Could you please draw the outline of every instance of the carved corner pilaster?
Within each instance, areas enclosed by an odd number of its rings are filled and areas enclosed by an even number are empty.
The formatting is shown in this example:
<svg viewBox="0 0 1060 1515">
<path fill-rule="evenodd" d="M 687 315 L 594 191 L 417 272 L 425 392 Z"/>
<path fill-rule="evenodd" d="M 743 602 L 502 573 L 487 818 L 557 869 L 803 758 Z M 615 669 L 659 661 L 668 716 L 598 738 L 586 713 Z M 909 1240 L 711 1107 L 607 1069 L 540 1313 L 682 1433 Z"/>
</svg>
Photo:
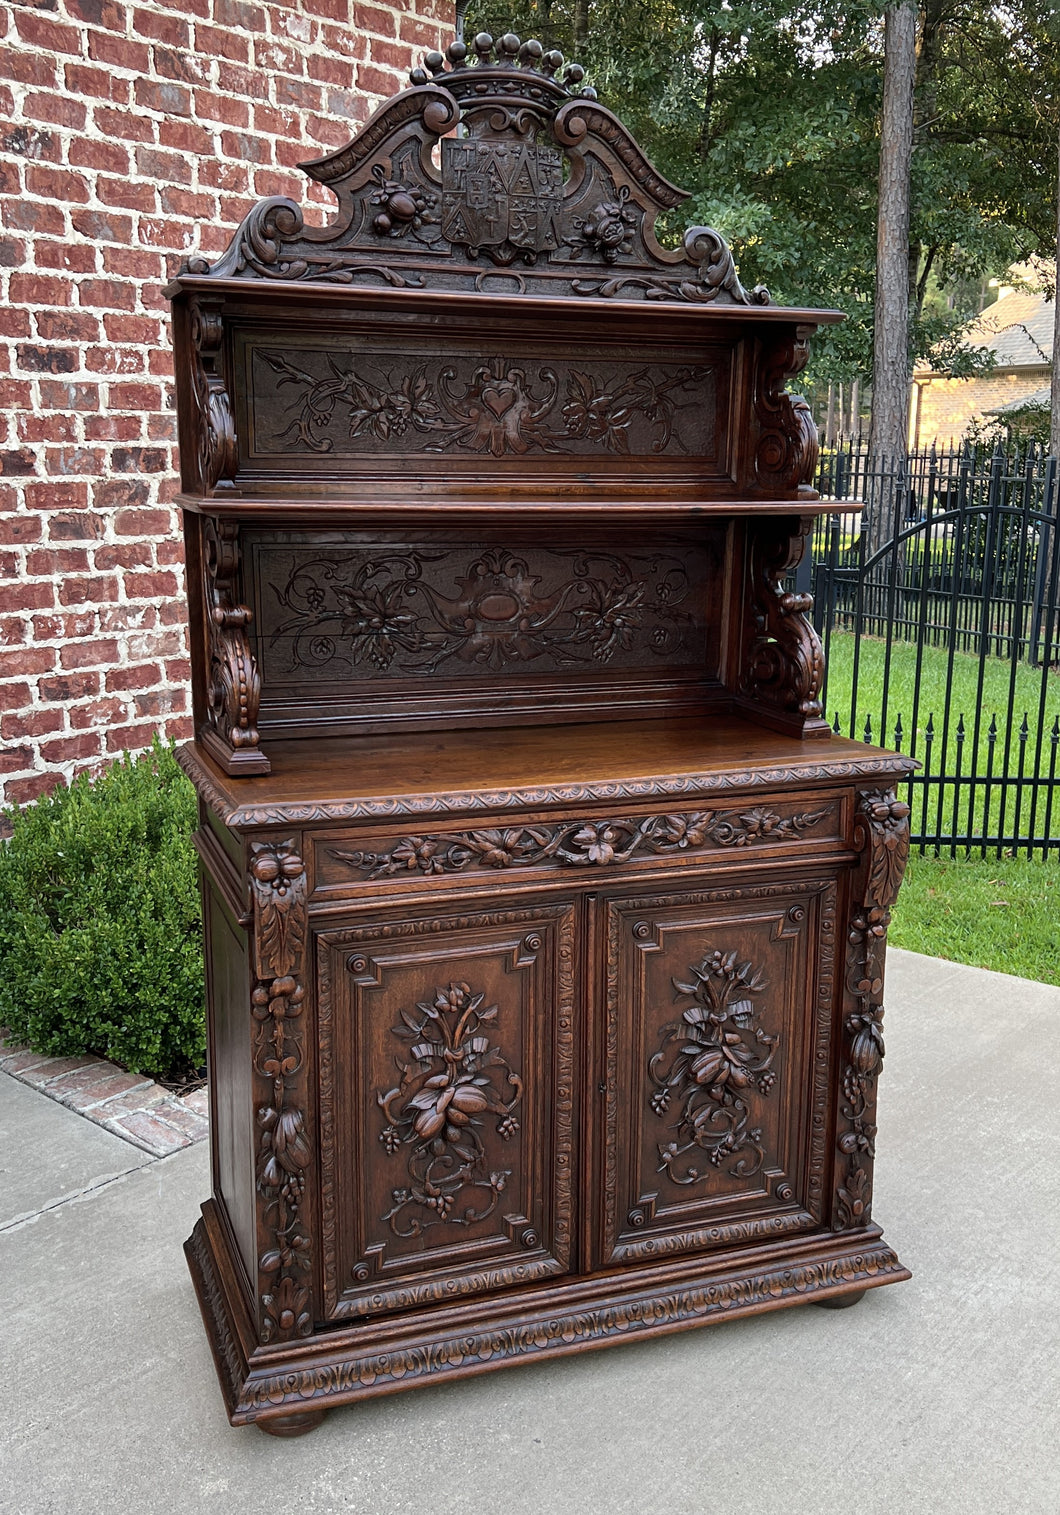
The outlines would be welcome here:
<svg viewBox="0 0 1060 1515">
<path fill-rule="evenodd" d="M 816 327 L 799 324 L 760 352 L 754 380 L 753 405 L 759 432 L 753 461 L 756 481 L 764 492 L 774 495 L 796 491 L 799 498 L 816 500 L 819 496 L 812 483 L 818 456 L 818 434 L 808 405 L 803 397 L 787 393 L 786 382 L 801 373 L 809 358 L 809 339 Z"/>
<path fill-rule="evenodd" d="M 252 612 L 239 602 L 239 526 L 234 521 L 203 517 L 203 562 L 208 668 L 206 722 L 197 735 L 213 759 L 230 775 L 266 774 L 271 770 L 268 759 L 260 749 L 256 725 L 261 695 L 260 677 L 247 632 Z"/>
<path fill-rule="evenodd" d="M 196 297 L 190 302 L 189 317 L 192 354 L 191 385 L 196 418 L 196 462 L 200 492 L 204 495 L 219 493 L 232 488 L 237 466 L 236 438 L 231 403 L 225 384 L 223 369 L 223 322 L 220 302 Z"/>
<path fill-rule="evenodd" d="M 803 738 L 828 739 L 831 733 L 819 700 L 825 670 L 821 642 L 806 613 L 812 608 L 812 596 L 788 592 L 784 578 L 800 563 L 811 523 L 807 517 L 769 518 L 749 524 L 748 565 L 750 580 L 743 660 L 739 683 L 739 704 L 764 724 Z"/>
<path fill-rule="evenodd" d="M 258 1331 L 263 1344 L 309 1336 L 313 1328 L 311 1239 L 305 1216 L 306 1174 L 314 1155 L 307 1119 L 304 1019 L 306 946 L 308 934 L 306 869 L 293 839 L 251 844 L 251 874 L 254 985 L 251 1006 L 255 1027 L 253 1057 L 257 1129 L 256 1186 L 262 1201 L 258 1208 Z"/>
<path fill-rule="evenodd" d="M 841 1090 L 837 1136 L 838 1154 L 831 1226 L 837 1231 L 863 1227 L 870 1223 L 876 1118 L 876 1086 L 885 1051 L 882 1031 L 884 963 L 887 930 L 909 854 L 909 807 L 891 790 L 862 791 L 858 793 L 855 818 L 855 842 L 862 854 L 856 901 L 852 910 L 847 943 L 843 1030 L 840 1054 Z"/>
</svg>

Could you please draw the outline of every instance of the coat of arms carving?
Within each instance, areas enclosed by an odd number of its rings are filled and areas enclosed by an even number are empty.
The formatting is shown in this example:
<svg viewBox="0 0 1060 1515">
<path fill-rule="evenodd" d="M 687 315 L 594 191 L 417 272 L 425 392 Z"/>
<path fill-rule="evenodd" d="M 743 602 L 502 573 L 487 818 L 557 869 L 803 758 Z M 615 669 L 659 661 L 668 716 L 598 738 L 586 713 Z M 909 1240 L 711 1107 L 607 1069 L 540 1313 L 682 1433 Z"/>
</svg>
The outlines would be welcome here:
<svg viewBox="0 0 1060 1515">
<path fill-rule="evenodd" d="M 534 255 L 556 249 L 562 240 L 557 228 L 562 205 L 563 181 L 561 153 L 534 142 L 447 138 L 442 141 L 442 233 L 451 243 L 472 249 L 501 247 L 507 244 L 514 250 Z"/>
</svg>

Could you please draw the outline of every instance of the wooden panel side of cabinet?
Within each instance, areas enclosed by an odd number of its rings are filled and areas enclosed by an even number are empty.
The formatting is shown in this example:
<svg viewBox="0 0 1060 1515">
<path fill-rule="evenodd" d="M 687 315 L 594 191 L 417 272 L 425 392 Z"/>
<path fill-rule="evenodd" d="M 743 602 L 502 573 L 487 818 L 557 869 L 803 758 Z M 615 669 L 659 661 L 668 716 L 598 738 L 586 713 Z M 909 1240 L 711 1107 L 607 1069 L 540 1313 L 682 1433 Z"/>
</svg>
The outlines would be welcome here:
<svg viewBox="0 0 1060 1515">
<path fill-rule="evenodd" d="M 605 1079 L 607 1106 L 600 1258 L 605 1265 L 775 1238 L 817 1228 L 822 1222 L 830 1051 L 837 991 L 834 961 L 837 885 L 834 868 L 773 882 L 770 869 L 742 882 L 652 896 L 613 898 L 607 902 Z"/>
<path fill-rule="evenodd" d="M 208 1005 L 210 1117 L 214 1195 L 230 1225 L 248 1281 L 255 1276 L 255 1144 L 251 1058 L 250 971 L 246 935 L 234 918 L 208 874 L 203 881 L 204 925 Z"/>
<path fill-rule="evenodd" d="M 574 985 L 575 909 L 569 901 L 384 921 L 377 919 L 320 934 L 317 955 L 320 1043 L 320 1101 L 323 1273 L 326 1314 L 333 1320 L 411 1308 L 528 1283 L 566 1272 L 571 1259 L 575 1025 Z"/>
</svg>

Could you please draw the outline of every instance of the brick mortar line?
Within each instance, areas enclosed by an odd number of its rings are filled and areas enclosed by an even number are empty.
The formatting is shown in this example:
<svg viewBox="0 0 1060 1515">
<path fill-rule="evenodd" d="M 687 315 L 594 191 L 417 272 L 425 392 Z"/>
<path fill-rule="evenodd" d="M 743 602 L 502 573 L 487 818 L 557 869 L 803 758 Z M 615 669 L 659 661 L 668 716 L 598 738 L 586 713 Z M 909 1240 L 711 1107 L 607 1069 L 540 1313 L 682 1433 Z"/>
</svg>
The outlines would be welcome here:
<svg viewBox="0 0 1060 1515">
<path fill-rule="evenodd" d="M 105 1060 L 91 1057 L 75 1059 L 48 1057 L 21 1046 L 7 1043 L 0 1052 L 0 1068 L 4 1073 L 157 1159 L 206 1139 L 208 1135 L 208 1117 L 185 1097 L 176 1095 L 148 1078 L 85 1104 L 77 1103 L 77 1089 L 67 1086 L 79 1074 L 95 1073 L 96 1081 L 138 1077 Z M 164 1147 L 121 1123 L 135 1122 L 139 1116 L 173 1133 L 173 1139 Z M 8 1065 L 27 1056 L 36 1059 L 19 1070 Z M 182 1128 L 171 1116 L 182 1115 L 188 1126 Z M 70 1061 L 80 1064 L 70 1069 Z"/>
<path fill-rule="evenodd" d="M 0 509 L 4 567 L 18 587 L 4 602 L 0 717 L 12 767 L 0 779 L 10 800 L 29 800 L 61 780 L 146 744 L 155 730 L 176 738 L 189 734 L 189 672 L 184 617 L 185 574 L 172 498 L 176 485 L 171 362 L 159 356 L 169 325 L 159 287 L 189 250 L 217 257 L 247 210 L 265 194 L 288 194 L 303 206 L 308 224 L 332 220 L 335 196 L 297 171 L 296 161 L 335 150 L 355 134 L 381 99 L 405 86 L 406 71 L 451 34 L 453 8 L 436 0 L 344 7 L 307 3 L 116 4 L 92 19 L 61 0 L 51 12 L 0 5 L 5 32 L 0 44 L 11 78 L 0 78 L 8 126 L 22 135 L 0 159 L 4 198 L 18 224 L 4 228 L 14 266 L 0 265 L 0 306 L 6 297 L 5 335 L 0 340 L 8 422 L 1 435 L 12 456 L 0 484 L 6 502 Z M 121 510 L 160 514 L 164 527 L 118 528 Z M 122 548 L 135 542 L 144 561 L 121 562 Z"/>
</svg>

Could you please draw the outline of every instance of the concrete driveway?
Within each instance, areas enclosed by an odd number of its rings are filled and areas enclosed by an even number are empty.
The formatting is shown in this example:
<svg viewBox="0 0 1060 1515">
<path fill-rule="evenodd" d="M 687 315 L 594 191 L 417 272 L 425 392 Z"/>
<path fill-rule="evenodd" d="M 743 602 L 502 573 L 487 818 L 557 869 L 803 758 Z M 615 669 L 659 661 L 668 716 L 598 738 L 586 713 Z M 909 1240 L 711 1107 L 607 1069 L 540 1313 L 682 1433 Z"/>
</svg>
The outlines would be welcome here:
<svg viewBox="0 0 1060 1515">
<path fill-rule="evenodd" d="M 5 1280 L 0 1466 L 0 1510 L 19 1515 L 279 1511 L 422 1515 L 856 1515 L 1058 1515 L 1060 1495 L 1060 990 L 894 950 L 889 959 L 886 1063 L 882 1080 L 875 1214 L 915 1278 L 838 1313 L 806 1307 L 391 1397 L 331 1414 L 317 1432 L 288 1443 L 228 1426 L 181 1248 L 208 1188 L 208 1153 L 201 1143 L 159 1160 L 0 1073 L 0 1276 Z"/>
</svg>

